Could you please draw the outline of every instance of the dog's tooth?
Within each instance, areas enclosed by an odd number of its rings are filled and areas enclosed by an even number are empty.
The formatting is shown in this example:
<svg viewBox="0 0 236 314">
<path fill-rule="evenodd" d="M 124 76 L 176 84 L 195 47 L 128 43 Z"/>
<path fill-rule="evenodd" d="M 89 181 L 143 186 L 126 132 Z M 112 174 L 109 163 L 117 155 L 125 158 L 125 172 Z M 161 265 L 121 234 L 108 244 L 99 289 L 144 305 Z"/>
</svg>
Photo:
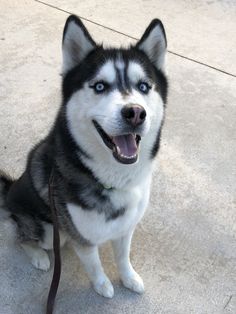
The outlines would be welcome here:
<svg viewBox="0 0 236 314">
<path fill-rule="evenodd" d="M 117 153 L 120 154 L 120 150 L 119 146 L 116 146 Z"/>
<path fill-rule="evenodd" d="M 132 159 L 137 157 L 137 154 L 135 154 L 131 156 L 127 156 L 123 154 L 120 154 L 120 157 L 123 158 L 128 159 Z"/>
</svg>

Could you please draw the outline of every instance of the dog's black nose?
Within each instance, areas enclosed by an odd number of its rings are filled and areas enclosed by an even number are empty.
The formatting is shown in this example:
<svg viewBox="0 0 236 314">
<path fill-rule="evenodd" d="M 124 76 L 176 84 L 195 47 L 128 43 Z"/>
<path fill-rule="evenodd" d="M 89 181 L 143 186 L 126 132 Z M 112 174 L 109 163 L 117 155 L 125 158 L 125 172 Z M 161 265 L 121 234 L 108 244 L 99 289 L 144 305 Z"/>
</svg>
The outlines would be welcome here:
<svg viewBox="0 0 236 314">
<path fill-rule="evenodd" d="M 128 104 L 123 107 L 121 111 L 122 116 L 126 121 L 127 122 L 133 126 L 137 126 L 143 123 L 146 117 L 146 113 L 145 109 L 141 106 L 136 104 Z"/>
</svg>

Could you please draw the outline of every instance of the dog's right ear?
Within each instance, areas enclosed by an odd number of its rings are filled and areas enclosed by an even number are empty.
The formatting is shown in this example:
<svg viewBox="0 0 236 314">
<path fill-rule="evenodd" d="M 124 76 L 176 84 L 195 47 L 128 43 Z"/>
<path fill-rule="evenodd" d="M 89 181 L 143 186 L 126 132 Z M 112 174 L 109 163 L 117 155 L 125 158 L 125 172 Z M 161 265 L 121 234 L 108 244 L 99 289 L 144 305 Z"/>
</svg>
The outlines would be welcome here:
<svg viewBox="0 0 236 314">
<path fill-rule="evenodd" d="M 63 35 L 62 47 L 63 59 L 63 67 L 62 71 L 64 76 L 68 71 L 80 63 L 87 55 L 91 51 L 96 47 L 96 44 L 90 35 L 88 31 L 84 25 L 78 17 L 72 14 L 67 20 L 64 28 Z"/>
</svg>

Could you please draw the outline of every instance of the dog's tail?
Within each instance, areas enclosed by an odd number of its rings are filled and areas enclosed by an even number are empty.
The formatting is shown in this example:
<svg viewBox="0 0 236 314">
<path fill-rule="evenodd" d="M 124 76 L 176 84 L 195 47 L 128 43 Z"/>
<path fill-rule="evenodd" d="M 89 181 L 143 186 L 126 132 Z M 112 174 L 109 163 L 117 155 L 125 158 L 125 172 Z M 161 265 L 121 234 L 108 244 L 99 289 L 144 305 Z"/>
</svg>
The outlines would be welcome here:
<svg viewBox="0 0 236 314">
<path fill-rule="evenodd" d="M 11 177 L 7 175 L 4 171 L 0 170 L 0 220 L 8 218 L 10 215 L 10 213 L 7 208 L 6 203 L 6 198 L 9 190 L 14 181 Z"/>
</svg>

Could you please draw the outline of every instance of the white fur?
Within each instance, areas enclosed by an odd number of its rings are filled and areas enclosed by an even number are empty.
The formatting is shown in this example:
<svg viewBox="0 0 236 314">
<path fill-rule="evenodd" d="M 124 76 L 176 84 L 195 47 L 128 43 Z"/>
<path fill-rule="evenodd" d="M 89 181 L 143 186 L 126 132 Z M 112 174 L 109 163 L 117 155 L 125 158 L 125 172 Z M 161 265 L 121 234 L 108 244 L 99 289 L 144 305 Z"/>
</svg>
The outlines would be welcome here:
<svg viewBox="0 0 236 314">
<path fill-rule="evenodd" d="M 87 273 L 93 285 L 96 292 L 101 295 L 105 297 L 112 298 L 114 294 L 114 290 L 112 285 L 109 279 L 104 272 L 101 263 L 99 256 L 98 249 L 96 246 L 88 247 L 81 247 L 79 246 L 75 243 L 73 243 L 76 252 L 84 266 Z"/>
<path fill-rule="evenodd" d="M 119 58 L 117 61 L 116 59 L 115 66 L 118 70 L 123 71 L 125 67 L 124 61 L 122 59 L 120 55 L 119 54 Z"/>
<path fill-rule="evenodd" d="M 114 67 L 114 66 L 111 60 L 109 60 L 101 67 L 95 78 L 91 83 L 93 84 L 93 82 L 103 81 L 103 80 L 111 84 L 115 81 L 116 77 L 116 73 Z"/>
<path fill-rule="evenodd" d="M 129 78 L 132 83 L 134 84 L 138 82 L 144 78 L 145 78 L 145 73 L 143 69 L 140 64 L 136 63 L 138 62 L 131 62 L 133 61 L 129 62 L 127 72 Z"/>
<path fill-rule="evenodd" d="M 116 219 L 107 221 L 104 213 L 99 213 L 95 211 L 86 211 L 71 202 L 67 204 L 68 211 L 75 226 L 81 235 L 92 243 L 95 247 L 89 251 L 85 252 L 79 247 L 74 248 L 84 264 L 89 277 L 96 291 L 103 296 L 113 297 L 113 287 L 103 271 L 97 251 L 97 246 L 112 239 L 117 266 L 124 286 L 139 293 L 144 291 L 143 281 L 133 268 L 130 262 L 129 257 L 131 238 L 135 227 L 143 215 L 148 203 L 150 190 L 152 167 L 150 156 L 151 151 L 163 118 L 163 103 L 159 94 L 152 88 L 147 95 L 142 94 L 133 88 L 130 94 L 124 97 L 118 90 L 97 96 L 89 86 L 90 82 L 84 84 L 83 88 L 73 94 L 68 103 L 66 112 L 69 129 L 74 139 L 92 159 L 83 158 L 83 162 L 90 168 L 103 185 L 115 188 L 111 191 L 107 191 L 115 208 L 125 208 L 125 213 Z M 110 136 L 120 135 L 122 131 L 122 121 L 121 110 L 123 106 L 130 103 L 139 104 L 145 109 L 147 115 L 143 126 L 142 137 L 140 145 L 139 160 L 135 164 L 127 165 L 122 164 L 115 160 L 110 149 L 106 146 L 92 123 L 94 118 Z M 102 76 L 105 81 L 112 81 L 115 71 L 112 67 L 119 66 L 119 71 L 123 71 L 121 63 L 112 65 L 109 60 L 100 70 L 94 79 L 98 79 Z M 141 66 L 132 61 L 128 69 L 128 74 L 134 84 L 146 76 Z"/>
<path fill-rule="evenodd" d="M 144 285 L 141 277 L 136 273 L 131 264 L 129 256 L 132 236 L 133 232 L 133 230 L 129 230 L 131 231 L 124 236 L 112 241 L 115 258 L 120 276 L 124 286 L 138 293 L 143 293 L 144 291 Z"/>
<path fill-rule="evenodd" d="M 44 232 L 44 239 L 38 243 L 34 242 L 22 243 L 21 245 L 25 252 L 28 256 L 33 266 L 37 268 L 45 271 L 49 270 L 50 266 L 50 261 L 47 252 L 44 250 L 49 250 L 53 249 L 53 229 L 52 224 L 45 223 L 43 224 Z M 60 246 L 63 247 L 67 239 L 67 235 L 62 231 L 60 229 Z"/>
<path fill-rule="evenodd" d="M 90 169 L 94 172 L 104 185 L 120 188 L 124 188 L 128 183 L 135 186 L 144 177 L 150 172 L 150 152 L 160 127 L 163 116 L 163 103 L 159 94 L 153 88 L 148 95 L 141 95 L 137 90 L 133 89 L 131 93 L 124 98 L 122 94 L 117 90 L 104 95 L 96 95 L 87 82 L 84 88 L 74 93 L 67 106 L 67 119 L 70 130 L 75 140 L 89 155 L 94 156 L 92 161 L 87 159 L 83 160 Z M 95 119 L 110 136 L 115 136 L 121 134 L 122 130 L 121 121 L 122 123 L 121 110 L 124 105 L 131 103 L 140 104 L 145 109 L 147 114 L 145 122 L 141 141 L 140 145 L 139 162 L 128 166 L 121 164 L 115 160 L 109 148 L 106 147 L 91 121 Z M 136 76 L 140 76 L 139 66 L 137 68 L 138 72 Z M 133 67 L 132 73 L 135 74 L 135 67 Z"/>
<path fill-rule="evenodd" d="M 149 198 L 151 179 L 149 175 L 140 185 L 135 188 L 118 189 L 113 191 L 111 199 L 114 205 L 118 207 L 124 206 L 126 210 L 124 215 L 118 219 L 106 221 L 104 213 L 99 213 L 95 211 L 86 211 L 73 204 L 67 204 L 67 207 L 75 226 L 82 236 L 91 242 L 95 246 L 84 248 L 74 244 L 75 250 L 80 258 L 93 285 L 96 292 L 105 297 L 111 298 L 114 294 L 113 286 L 107 277 L 104 272 L 99 258 L 97 246 L 109 240 L 113 240 L 113 246 L 116 262 L 123 285 L 135 292 L 140 293 L 144 293 L 144 285 L 142 279 L 135 271 L 130 263 L 129 254 L 132 235 L 136 225 L 142 217 L 147 206 Z"/>
<path fill-rule="evenodd" d="M 112 203 L 118 208 L 122 207 L 126 208 L 125 214 L 118 219 L 107 221 L 106 220 L 104 213 L 99 214 L 97 211 L 85 211 L 78 206 L 72 203 L 66 204 L 74 224 L 82 236 L 95 245 L 99 245 L 109 240 L 113 240 L 121 237 L 127 234 L 131 230 L 133 230 L 141 218 L 147 205 L 149 196 L 149 188 L 151 181 L 150 176 L 135 188 L 129 189 L 128 187 L 125 189 L 118 189 L 108 193 L 112 193 L 111 199 Z"/>
<path fill-rule="evenodd" d="M 123 60 L 122 59 L 120 55 L 120 58 L 115 62 L 115 66 L 119 73 L 121 80 L 121 85 L 124 86 L 125 86 L 124 71 L 125 65 Z"/>
<path fill-rule="evenodd" d="M 139 48 L 145 52 L 150 59 L 150 60 L 154 62 L 154 63 L 158 69 L 164 70 L 165 64 L 166 47 L 166 43 L 164 35 L 161 27 L 158 23 L 151 31 L 147 37 L 142 43 L 139 47 Z"/>
<path fill-rule="evenodd" d="M 71 21 L 68 26 L 67 31 L 65 35 L 62 49 L 63 55 L 63 67 L 62 71 L 64 75 L 71 69 L 77 65 L 94 47 L 90 40 L 88 40 L 83 31 L 74 21 Z"/>
<path fill-rule="evenodd" d="M 46 271 L 49 270 L 50 266 L 50 261 L 47 252 L 38 246 L 38 244 L 34 243 L 22 243 L 21 245 L 28 257 L 29 257 L 32 264 L 32 265 L 38 269 Z"/>
</svg>

